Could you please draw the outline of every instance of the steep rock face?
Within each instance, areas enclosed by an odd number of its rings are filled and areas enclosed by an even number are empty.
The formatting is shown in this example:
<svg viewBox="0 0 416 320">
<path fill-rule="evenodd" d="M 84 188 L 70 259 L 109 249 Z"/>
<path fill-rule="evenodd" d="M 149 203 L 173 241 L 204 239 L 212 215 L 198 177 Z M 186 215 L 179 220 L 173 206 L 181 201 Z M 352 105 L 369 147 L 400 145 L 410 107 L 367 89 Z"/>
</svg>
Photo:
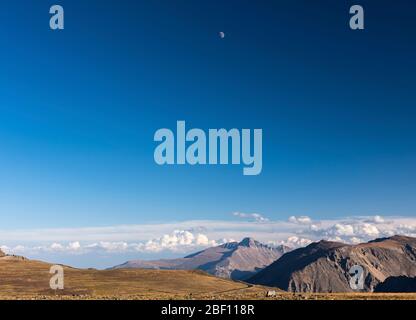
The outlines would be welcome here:
<svg viewBox="0 0 416 320">
<path fill-rule="evenodd" d="M 260 243 L 251 238 L 244 238 L 240 243 L 235 242 L 227 243 L 223 245 L 211 248 L 177 259 L 166 259 L 150 261 L 137 260 L 129 261 L 121 265 L 115 267 L 112 269 L 125 268 L 162 269 L 168 269 L 188 270 L 197 269 L 205 271 L 216 276 L 238 280 L 243 280 L 253 275 L 279 258 L 290 249 L 284 246 L 272 247 Z"/>
<path fill-rule="evenodd" d="M 0 248 L 0 257 L 2 257 L 6 256 L 6 255 Z"/>
<path fill-rule="evenodd" d="M 389 238 L 384 238 L 357 245 L 349 245 L 335 242 L 321 241 L 288 253 L 272 264 L 247 280 L 252 283 L 278 287 L 284 290 L 296 292 L 348 292 L 355 291 L 349 286 L 350 278 L 349 271 L 352 266 L 359 265 L 364 268 L 364 291 L 373 291 L 377 284 L 392 276 L 405 276 L 412 277 L 416 276 L 416 238 L 400 236 L 396 236 Z"/>
</svg>

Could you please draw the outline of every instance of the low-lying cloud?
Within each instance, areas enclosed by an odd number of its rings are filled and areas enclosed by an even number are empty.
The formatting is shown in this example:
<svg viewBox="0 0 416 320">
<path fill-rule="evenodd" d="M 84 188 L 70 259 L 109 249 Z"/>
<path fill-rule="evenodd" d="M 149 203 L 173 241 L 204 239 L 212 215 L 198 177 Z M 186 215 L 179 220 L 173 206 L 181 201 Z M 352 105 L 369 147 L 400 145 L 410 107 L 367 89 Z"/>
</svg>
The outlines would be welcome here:
<svg viewBox="0 0 416 320">
<path fill-rule="evenodd" d="M 23 255 L 34 257 L 42 253 L 74 255 L 92 254 L 107 254 L 135 253 L 139 259 L 142 254 L 159 254 L 163 258 L 165 252 L 180 255 L 235 240 L 239 241 L 243 238 L 249 236 L 265 243 L 274 244 L 283 244 L 294 248 L 307 245 L 314 241 L 323 239 L 351 243 L 365 242 L 376 238 L 387 237 L 398 234 L 416 237 L 416 218 L 371 216 L 326 220 L 313 220 L 307 216 L 290 217 L 285 221 L 276 221 L 270 220 L 259 214 L 233 213 L 239 220 L 200 220 L 171 223 L 115 226 L 91 228 L 51 229 L 0 231 L 0 248 L 7 253 Z"/>
<path fill-rule="evenodd" d="M 209 239 L 207 235 L 200 233 L 194 233 L 184 230 L 176 230 L 169 234 L 165 234 L 160 237 L 137 243 L 130 243 L 122 241 L 102 241 L 82 244 L 78 241 L 63 243 L 55 242 L 49 245 L 28 246 L 20 245 L 11 247 L 4 245 L 0 247 L 4 252 L 12 254 L 21 254 L 26 252 L 33 254 L 43 252 L 54 253 L 85 254 L 93 251 L 96 252 L 118 253 L 127 252 L 148 252 L 155 253 L 165 251 L 171 251 L 180 253 L 195 249 L 216 246 L 232 240 L 223 239 L 215 240 Z"/>
<path fill-rule="evenodd" d="M 239 218 L 251 220 L 257 222 L 267 222 L 270 220 L 260 214 L 256 213 L 249 213 L 235 212 L 232 214 L 236 217 L 240 217 Z"/>
<path fill-rule="evenodd" d="M 289 217 L 288 221 L 292 223 L 299 224 L 310 224 L 312 223 L 312 219 L 310 217 L 306 216 L 293 216 Z"/>
</svg>

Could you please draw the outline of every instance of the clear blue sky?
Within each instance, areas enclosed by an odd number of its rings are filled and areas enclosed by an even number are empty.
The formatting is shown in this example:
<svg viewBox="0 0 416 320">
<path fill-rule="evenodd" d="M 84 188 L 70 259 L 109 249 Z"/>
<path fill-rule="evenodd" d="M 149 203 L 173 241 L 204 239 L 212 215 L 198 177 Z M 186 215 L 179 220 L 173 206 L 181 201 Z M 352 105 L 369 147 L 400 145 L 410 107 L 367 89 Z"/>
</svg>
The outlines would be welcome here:
<svg viewBox="0 0 416 320">
<path fill-rule="evenodd" d="M 246 0 L 216 1 L 106 1 L 82 0 L 37 1 L 18 0 L 2 3 L 0 13 L 0 192 L 1 229 L 94 226 L 194 219 L 231 219 L 232 211 L 259 212 L 273 219 L 285 219 L 290 215 L 304 214 L 318 218 L 369 214 L 414 215 L 416 207 L 416 88 L 415 2 L 411 1 L 358 1 L 366 9 L 366 30 L 353 32 L 348 27 L 350 1 L 250 1 Z M 259 176 L 243 176 L 241 168 L 231 166 L 159 167 L 153 161 L 153 133 L 160 128 L 175 128 L 176 120 L 185 120 L 188 126 L 202 128 L 263 128 L 263 173 Z M 49 7 L 56 2 L 65 8 L 65 31 L 55 33 L 49 29 Z M 223 40 L 217 35 L 221 30 L 227 35 Z"/>
</svg>

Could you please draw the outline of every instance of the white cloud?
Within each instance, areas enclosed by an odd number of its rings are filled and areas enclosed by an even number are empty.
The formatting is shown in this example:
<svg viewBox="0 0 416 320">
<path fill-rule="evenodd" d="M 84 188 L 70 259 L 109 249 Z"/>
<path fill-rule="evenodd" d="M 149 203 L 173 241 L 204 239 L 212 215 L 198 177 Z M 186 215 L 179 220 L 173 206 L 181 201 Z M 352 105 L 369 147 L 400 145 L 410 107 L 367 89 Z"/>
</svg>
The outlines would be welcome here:
<svg viewBox="0 0 416 320">
<path fill-rule="evenodd" d="M 11 250 L 8 246 L 4 245 L 1 245 L 0 248 L 1 251 L 8 254 L 12 251 Z"/>
<path fill-rule="evenodd" d="M 76 251 L 80 249 L 81 247 L 81 246 L 79 242 L 80 241 L 77 241 L 69 243 L 68 248 L 70 250 Z"/>
<path fill-rule="evenodd" d="M 55 242 L 50 245 L 41 245 L 29 247 L 17 246 L 12 248 L 5 246 L 0 247 L 5 253 L 14 254 L 18 252 L 34 253 L 45 252 L 57 252 L 71 254 L 84 254 L 92 252 L 106 252 L 110 253 L 133 252 L 152 252 L 152 253 L 164 251 L 183 252 L 190 250 L 220 245 L 231 240 L 224 239 L 217 241 L 209 239 L 207 235 L 199 233 L 197 234 L 184 230 L 176 230 L 171 233 L 163 235 L 161 237 L 138 243 L 129 243 L 121 241 L 116 242 L 102 241 L 92 243 L 83 245 L 78 241 L 71 242 L 67 244 L 63 244 Z"/>
<path fill-rule="evenodd" d="M 182 230 L 176 230 L 172 233 L 163 235 L 162 237 L 150 240 L 143 244 L 139 244 L 135 250 L 142 251 L 159 252 L 164 250 L 177 251 L 185 251 L 197 247 L 202 247 L 215 246 L 219 244 L 216 240 L 211 240 L 204 234 L 194 234 L 188 231 Z"/>
<path fill-rule="evenodd" d="M 129 244 L 125 242 L 115 242 L 101 241 L 97 243 L 94 243 L 84 246 L 84 250 L 92 250 L 101 251 L 99 250 L 110 252 L 123 252 L 127 251 L 131 248 L 135 248 L 135 244 Z"/>
<path fill-rule="evenodd" d="M 300 238 L 296 236 L 291 236 L 285 241 L 281 242 L 281 244 L 285 245 L 291 248 L 303 247 L 308 245 L 312 243 L 314 241 L 310 240 L 312 239 Z"/>
<path fill-rule="evenodd" d="M 210 242 L 207 236 L 203 234 L 198 234 L 196 237 L 196 245 L 203 245 L 205 246 L 210 244 Z"/>
<path fill-rule="evenodd" d="M 312 223 L 312 219 L 310 217 L 306 216 L 301 216 L 295 217 L 297 216 L 292 216 L 288 218 L 289 222 L 297 224 L 310 224 Z"/>
<path fill-rule="evenodd" d="M 367 218 L 364 222 L 372 223 L 373 224 L 382 224 L 387 223 L 384 217 L 383 217 L 379 215 L 374 215 L 376 216 L 371 216 L 367 217 Z"/>
<path fill-rule="evenodd" d="M 327 237 L 325 240 L 333 242 L 346 242 L 339 236 L 336 236 L 332 237 Z"/>
<path fill-rule="evenodd" d="M 270 219 L 266 218 L 260 214 L 256 213 L 250 213 L 234 212 L 233 215 L 237 217 L 246 219 L 253 220 L 257 222 L 268 222 L 269 220 Z"/>
<path fill-rule="evenodd" d="M 315 231 L 319 230 L 319 226 L 315 224 L 311 224 L 310 226 L 310 230 Z"/>
<path fill-rule="evenodd" d="M 356 229 L 356 235 L 360 236 L 377 237 L 380 235 L 380 232 L 376 226 L 368 223 L 365 223 L 358 225 Z"/>
<path fill-rule="evenodd" d="M 50 247 L 51 250 L 55 250 L 57 251 L 64 250 L 64 246 L 59 243 L 53 243 Z"/>
<path fill-rule="evenodd" d="M 375 217 L 374 215 L 373 222 L 376 223 L 383 223 L 385 222 L 384 218 L 378 215 L 376 215 Z"/>
<path fill-rule="evenodd" d="M 338 236 L 352 236 L 356 233 L 354 233 L 354 228 L 352 225 L 346 224 L 345 225 L 343 224 L 338 223 L 334 225 L 334 227 L 328 232 Z"/>
<path fill-rule="evenodd" d="M 352 237 L 351 239 L 350 237 L 350 242 L 353 244 L 358 244 L 363 242 L 363 240 L 357 237 Z"/>
<path fill-rule="evenodd" d="M 416 218 L 404 217 L 351 217 L 340 219 L 313 221 L 306 216 L 295 217 L 285 221 L 272 221 L 256 215 L 238 214 L 239 217 L 250 218 L 255 221 L 259 221 L 263 223 L 253 223 L 253 221 L 201 220 L 171 223 L 118 226 L 89 228 L 24 230 L 0 230 L 0 247 L 2 251 L 9 253 L 36 257 L 38 253 L 63 254 L 77 254 L 104 253 L 108 254 L 129 253 L 136 255 L 140 258 L 141 254 L 160 253 L 159 257 L 164 257 L 166 251 L 180 255 L 184 253 L 189 253 L 206 247 L 218 245 L 235 239 L 239 241 L 243 238 L 249 236 L 265 243 L 285 244 L 292 247 L 305 246 L 311 242 L 323 239 L 351 243 L 365 242 L 380 237 L 386 237 L 398 234 L 416 237 Z"/>
<path fill-rule="evenodd" d="M 380 231 L 376 225 L 369 223 L 356 220 L 357 221 L 338 222 L 328 227 L 324 228 L 315 228 L 310 230 L 317 236 L 333 240 L 334 239 L 338 239 L 335 241 L 341 241 L 350 242 L 351 237 L 352 238 L 373 239 L 383 234 L 386 235 L 388 234 Z"/>
</svg>

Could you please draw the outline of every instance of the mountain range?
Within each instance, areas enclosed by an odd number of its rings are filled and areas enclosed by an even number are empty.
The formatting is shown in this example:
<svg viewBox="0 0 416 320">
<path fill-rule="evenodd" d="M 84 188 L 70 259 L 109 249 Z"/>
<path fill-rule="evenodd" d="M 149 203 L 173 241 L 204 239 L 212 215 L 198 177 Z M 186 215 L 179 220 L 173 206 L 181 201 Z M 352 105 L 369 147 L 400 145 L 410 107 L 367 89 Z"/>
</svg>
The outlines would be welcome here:
<svg viewBox="0 0 416 320">
<path fill-rule="evenodd" d="M 277 260 L 247 280 L 248 283 L 277 287 L 286 291 L 297 292 L 352 292 L 349 282 L 351 277 L 349 273 L 350 268 L 355 265 L 361 266 L 364 271 L 364 282 L 363 291 L 371 292 L 380 283 L 384 282 L 387 278 L 400 276 L 411 277 L 416 277 L 416 238 L 401 236 L 394 236 L 389 238 L 383 238 L 356 245 L 352 245 L 336 242 L 322 241 L 313 243 L 306 247 L 297 249 L 287 253 Z"/>
<path fill-rule="evenodd" d="M 151 261 L 134 260 L 107 270 L 78 269 L 65 266 L 65 289 L 61 294 L 92 297 L 105 296 L 125 296 L 138 298 L 137 294 L 143 294 L 143 298 L 180 297 L 203 295 L 212 296 L 213 292 L 229 292 L 231 298 L 237 294 L 241 297 L 264 297 L 269 291 L 280 295 L 285 292 L 277 289 L 308 295 L 311 291 L 321 294 L 340 292 L 347 294 L 354 291 L 350 286 L 351 275 L 350 268 L 359 264 L 364 270 L 364 286 L 360 293 L 375 292 L 399 293 L 406 292 L 416 292 L 416 238 L 401 236 L 393 236 L 355 245 L 326 241 L 313 243 L 306 247 L 290 251 L 287 247 L 281 246 L 276 248 L 262 244 L 250 238 L 246 238 L 240 242 L 233 242 L 204 250 L 182 258 Z M 22 257 L 4 254 L 0 249 L 0 278 L 6 284 L 0 295 L 11 297 L 39 295 L 51 296 L 56 294 L 49 286 L 51 264 Z M 243 281 L 234 281 L 220 278 L 229 278 Z"/>
<path fill-rule="evenodd" d="M 239 242 L 231 242 L 218 246 L 209 248 L 187 256 L 183 258 L 173 259 L 165 259 L 149 261 L 141 260 L 132 260 L 110 269 L 124 269 L 128 268 L 149 269 L 174 270 L 201 270 L 213 275 L 224 278 L 229 278 L 235 280 L 244 280 L 252 276 L 281 257 L 285 253 L 289 251 L 289 247 L 281 245 L 276 247 L 272 247 L 261 243 L 251 238 L 246 238 Z"/>
</svg>

